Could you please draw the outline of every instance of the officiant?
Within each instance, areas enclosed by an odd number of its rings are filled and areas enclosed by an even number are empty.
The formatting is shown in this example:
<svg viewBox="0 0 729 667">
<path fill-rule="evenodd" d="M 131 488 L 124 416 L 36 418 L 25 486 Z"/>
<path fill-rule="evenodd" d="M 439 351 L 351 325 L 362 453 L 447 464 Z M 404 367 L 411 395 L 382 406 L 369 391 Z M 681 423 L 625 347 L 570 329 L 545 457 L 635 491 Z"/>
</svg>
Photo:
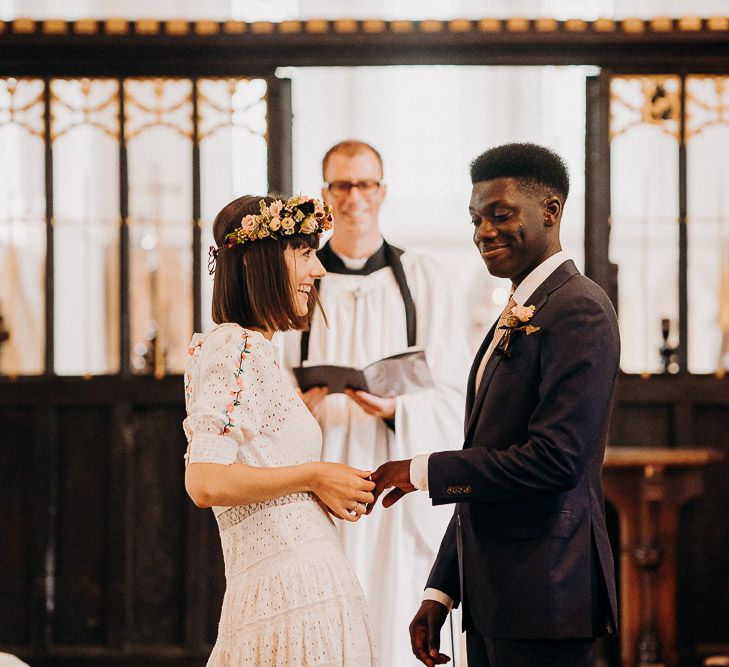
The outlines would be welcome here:
<svg viewBox="0 0 729 667">
<path fill-rule="evenodd" d="M 386 460 L 408 458 L 425 450 L 433 451 L 460 444 L 464 398 L 462 393 L 468 366 L 467 352 L 454 308 L 448 271 L 436 259 L 392 246 L 382 238 L 378 216 L 386 194 L 381 156 L 375 148 L 361 141 L 347 140 L 334 145 L 323 158 L 323 197 L 334 209 L 334 234 L 317 254 L 328 272 L 318 288 L 328 325 L 317 311 L 308 333 L 289 332 L 279 341 L 283 364 L 289 369 L 305 363 L 361 367 L 414 346 L 424 349 L 434 383 L 432 388 L 396 396 L 380 396 L 361 391 L 329 393 L 326 387 L 313 388 L 301 394 L 323 429 L 323 458 L 369 469 Z M 399 667 L 416 664 L 407 637 L 407 627 L 420 602 L 422 587 L 450 516 L 445 512 L 435 515 L 427 499 L 413 496 L 413 501 L 400 504 L 392 511 L 375 513 L 353 527 L 338 521 L 344 546 L 367 595 L 381 667 Z M 443 636 L 443 645 L 450 645 L 450 638 Z"/>
</svg>

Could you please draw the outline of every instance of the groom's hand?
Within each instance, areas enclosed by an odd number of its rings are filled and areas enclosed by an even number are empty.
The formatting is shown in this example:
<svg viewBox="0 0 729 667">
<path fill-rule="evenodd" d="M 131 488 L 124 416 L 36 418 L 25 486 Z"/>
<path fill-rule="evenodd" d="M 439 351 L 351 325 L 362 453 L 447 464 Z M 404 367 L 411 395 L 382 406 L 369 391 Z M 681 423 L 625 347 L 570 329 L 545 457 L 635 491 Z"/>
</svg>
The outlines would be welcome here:
<svg viewBox="0 0 729 667">
<path fill-rule="evenodd" d="M 379 497 L 385 489 L 396 487 L 383 498 L 383 507 L 389 507 L 406 494 L 417 489 L 410 481 L 410 460 L 401 460 L 399 461 L 390 461 L 383 464 L 372 474 L 371 479 L 375 483 L 375 487 L 371 492 L 374 496 L 374 501 L 368 506 L 367 515 L 371 512 Z"/>
<path fill-rule="evenodd" d="M 439 652 L 441 629 L 448 615 L 448 608 L 443 604 L 433 600 L 424 600 L 409 627 L 412 651 L 416 658 L 429 667 L 446 663 L 450 661 L 450 657 Z"/>
</svg>

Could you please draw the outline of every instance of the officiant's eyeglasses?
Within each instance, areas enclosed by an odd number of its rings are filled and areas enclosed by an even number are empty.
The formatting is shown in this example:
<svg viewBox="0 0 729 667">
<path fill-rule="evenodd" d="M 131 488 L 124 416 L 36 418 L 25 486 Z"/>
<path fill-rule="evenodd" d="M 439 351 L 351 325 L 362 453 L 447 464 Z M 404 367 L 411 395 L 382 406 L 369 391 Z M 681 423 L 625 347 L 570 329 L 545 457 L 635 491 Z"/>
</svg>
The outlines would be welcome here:
<svg viewBox="0 0 729 667">
<path fill-rule="evenodd" d="M 367 196 L 373 195 L 381 186 L 381 181 L 374 180 L 346 181 L 335 181 L 326 183 L 328 189 L 333 195 L 343 197 L 348 195 L 354 187 L 358 189 L 361 194 Z"/>
</svg>

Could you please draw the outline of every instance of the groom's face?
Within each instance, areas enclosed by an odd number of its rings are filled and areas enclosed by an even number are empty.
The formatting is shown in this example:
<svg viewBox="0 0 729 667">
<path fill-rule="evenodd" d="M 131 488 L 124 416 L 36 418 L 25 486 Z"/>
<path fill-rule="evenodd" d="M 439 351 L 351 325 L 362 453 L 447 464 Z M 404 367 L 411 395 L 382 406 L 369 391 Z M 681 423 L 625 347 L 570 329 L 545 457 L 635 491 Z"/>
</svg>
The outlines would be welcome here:
<svg viewBox="0 0 729 667">
<path fill-rule="evenodd" d="M 530 193 L 521 187 L 515 178 L 498 178 L 493 180 L 478 182 L 473 185 L 469 209 L 474 230 L 474 241 L 490 273 L 496 277 L 509 278 L 516 285 L 538 265 L 552 253 L 556 230 L 545 208 L 545 199 L 536 193 Z"/>
</svg>

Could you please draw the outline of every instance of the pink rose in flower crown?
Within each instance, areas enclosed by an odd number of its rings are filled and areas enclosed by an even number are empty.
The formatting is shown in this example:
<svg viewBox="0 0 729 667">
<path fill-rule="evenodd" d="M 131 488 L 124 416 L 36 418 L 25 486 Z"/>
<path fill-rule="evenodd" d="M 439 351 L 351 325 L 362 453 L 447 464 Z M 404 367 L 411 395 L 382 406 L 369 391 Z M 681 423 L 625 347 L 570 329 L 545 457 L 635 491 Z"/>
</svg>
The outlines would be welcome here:
<svg viewBox="0 0 729 667">
<path fill-rule="evenodd" d="M 255 226 L 256 222 L 256 217 L 252 215 L 248 215 L 241 219 L 241 224 L 240 231 L 245 237 L 249 237 L 253 230 Z"/>
<path fill-rule="evenodd" d="M 284 206 L 283 202 L 280 200 L 275 200 L 268 208 L 270 215 L 274 218 L 278 218 Z"/>
</svg>

